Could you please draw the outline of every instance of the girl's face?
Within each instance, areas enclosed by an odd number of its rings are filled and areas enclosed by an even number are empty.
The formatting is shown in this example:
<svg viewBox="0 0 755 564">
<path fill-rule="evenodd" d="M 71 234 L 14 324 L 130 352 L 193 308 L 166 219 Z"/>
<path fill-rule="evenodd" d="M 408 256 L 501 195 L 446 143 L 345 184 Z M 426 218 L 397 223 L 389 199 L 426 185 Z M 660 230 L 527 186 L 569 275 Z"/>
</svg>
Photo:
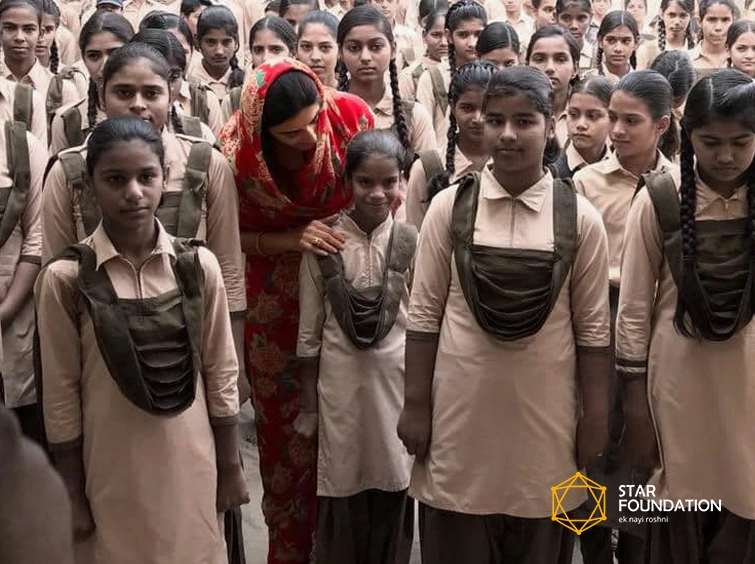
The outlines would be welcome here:
<svg viewBox="0 0 755 564">
<path fill-rule="evenodd" d="M 610 2 L 607 0 L 594 0 L 592 3 L 592 10 L 593 16 L 599 20 L 601 20 L 610 9 Z"/>
<path fill-rule="evenodd" d="M 384 33 L 373 25 L 355 26 L 347 35 L 341 49 L 341 56 L 344 63 L 353 80 L 367 83 L 377 81 L 383 81 L 391 59 L 394 53 L 393 48 Z"/>
<path fill-rule="evenodd" d="M 105 225 L 121 233 L 127 233 L 148 228 L 154 223 L 154 213 L 158 206 L 163 192 L 165 176 L 157 155 L 147 144 L 140 140 L 134 139 L 117 143 L 102 153 L 91 175 L 89 182 L 101 209 Z"/>
<path fill-rule="evenodd" d="M 382 155 L 371 155 L 364 158 L 349 180 L 354 197 L 354 209 L 353 216 L 360 226 L 365 225 L 377 226 L 386 220 L 391 211 L 391 207 L 398 196 L 401 179 L 401 173 L 396 159 Z"/>
<path fill-rule="evenodd" d="M 0 19 L 3 56 L 12 63 L 23 64 L 33 60 L 35 56 L 35 50 L 40 34 L 40 25 L 38 13 L 30 7 L 18 6 L 6 10 Z"/>
<path fill-rule="evenodd" d="M 585 11 L 582 5 L 578 3 L 570 3 L 564 10 L 557 15 L 557 21 L 559 25 L 569 31 L 580 46 L 582 45 L 591 21 L 591 12 Z"/>
<path fill-rule="evenodd" d="M 197 30 L 197 23 L 198 19 L 201 14 L 207 7 L 203 5 L 200 5 L 199 8 L 186 17 L 184 17 L 190 29 L 193 36 L 196 36 Z"/>
<path fill-rule="evenodd" d="M 612 96 L 609 105 L 609 117 L 611 124 L 610 138 L 617 154 L 621 158 L 626 158 L 654 151 L 661 136 L 669 128 L 669 116 L 662 116 L 659 120 L 654 119 L 646 102 L 621 90 L 616 90 Z"/>
<path fill-rule="evenodd" d="M 692 131 L 690 136 L 701 177 L 707 184 L 724 188 L 736 188 L 744 183 L 746 173 L 755 157 L 755 132 L 745 124 L 738 120 L 711 120 L 711 122 Z"/>
<path fill-rule="evenodd" d="M 627 26 L 620 26 L 608 32 L 600 42 L 604 55 L 603 59 L 608 68 L 619 70 L 628 69 L 630 57 L 637 47 L 638 39 Z"/>
<path fill-rule="evenodd" d="M 607 109 L 600 99 L 590 94 L 584 93 L 575 93 L 570 98 L 568 106 L 567 123 L 569 137 L 577 150 L 581 152 L 587 152 L 601 149 L 605 146 L 611 127 Z"/>
<path fill-rule="evenodd" d="M 740 35 L 729 49 L 729 53 L 731 60 L 732 67 L 743 72 L 751 77 L 755 77 L 755 32 L 748 31 Z"/>
<path fill-rule="evenodd" d="M 328 27 L 320 23 L 306 24 L 297 45 L 297 58 L 311 68 L 324 84 L 329 85 L 334 78 L 338 55 L 336 39 Z"/>
<path fill-rule="evenodd" d="M 722 4 L 713 4 L 707 8 L 706 14 L 701 23 L 704 40 L 712 45 L 721 46 L 725 44 L 728 30 L 733 21 L 733 15 L 730 8 Z"/>
<path fill-rule="evenodd" d="M 259 31 L 255 34 L 253 42 L 250 48 L 252 56 L 253 69 L 266 62 L 277 61 L 292 55 L 287 46 L 271 29 L 264 29 Z"/>
<path fill-rule="evenodd" d="M 492 63 L 500 70 L 509 67 L 519 65 L 519 54 L 508 47 L 505 48 L 498 48 L 482 55 L 481 59 Z"/>
<path fill-rule="evenodd" d="M 576 75 L 578 71 L 576 64 L 572 57 L 568 45 L 562 36 L 551 36 L 540 39 L 533 45 L 528 65 L 542 70 L 550 80 L 555 92 L 559 93 L 567 90 L 570 82 Z"/>
<path fill-rule="evenodd" d="M 484 28 L 484 24 L 481 19 L 464 20 L 452 31 L 446 30 L 447 36 L 450 44 L 452 42 L 454 46 L 457 68 L 464 64 L 477 60 L 476 45 L 480 34 Z"/>
<path fill-rule="evenodd" d="M 102 106 L 108 118 L 132 114 L 152 124 L 156 130 L 161 131 L 165 125 L 168 117 L 171 101 L 169 86 L 168 82 L 153 70 L 151 61 L 144 59 L 138 59 L 128 63 L 115 73 L 107 83 L 103 94 Z"/>
<path fill-rule="evenodd" d="M 439 61 L 448 55 L 448 42 L 444 27 L 444 18 L 438 16 L 429 31 L 423 31 L 423 37 L 427 51 L 427 56 L 434 60 Z"/>
<path fill-rule="evenodd" d="M 499 173 L 520 173 L 537 168 L 542 169 L 542 159 L 548 140 L 554 137 L 554 119 L 548 119 L 534 107 L 529 98 L 521 94 L 508 96 L 488 99 L 484 121 L 484 140 L 488 152 L 494 160 L 495 169 Z"/>
<path fill-rule="evenodd" d="M 666 10 L 662 13 L 662 17 L 665 27 L 667 35 L 679 39 L 684 35 L 690 22 L 690 13 L 685 10 L 679 2 L 672 0 L 669 4 Z"/>
<path fill-rule="evenodd" d="M 381 12 L 392 25 L 394 23 L 397 6 L 397 0 L 371 0 L 371 4 L 380 10 Z"/>
<path fill-rule="evenodd" d="M 52 15 L 44 14 L 42 19 L 42 23 L 35 51 L 36 56 L 40 59 L 47 61 L 50 56 L 50 49 L 55 38 L 55 34 L 57 29 L 57 25 Z"/>
<path fill-rule="evenodd" d="M 298 24 L 305 15 L 311 11 L 311 6 L 307 4 L 290 4 L 285 13 L 282 17 L 288 21 L 296 32 L 298 29 Z"/>
<path fill-rule="evenodd" d="M 454 113 L 459 132 L 460 138 L 477 143 L 482 141 L 483 132 L 482 107 L 484 96 L 484 89 L 480 87 L 471 87 L 461 93 L 454 107 Z"/>
<path fill-rule="evenodd" d="M 122 41 L 110 32 L 101 32 L 91 36 L 86 44 L 83 56 L 84 63 L 92 80 L 98 85 L 102 77 L 102 71 L 107 60 L 111 53 L 123 45 Z"/>
<path fill-rule="evenodd" d="M 230 61 L 238 49 L 238 42 L 222 28 L 216 28 L 208 30 L 200 41 L 199 47 L 204 61 L 208 68 L 219 74 L 226 71 L 230 65 Z"/>
<path fill-rule="evenodd" d="M 517 12 L 522 9 L 523 0 L 503 0 L 504 7 L 507 13 L 515 14 Z"/>
<path fill-rule="evenodd" d="M 179 29 L 175 28 L 169 30 L 177 39 L 183 48 L 186 54 L 187 61 L 190 60 L 193 53 L 193 45 L 187 41 L 186 37 L 181 33 Z"/>
<path fill-rule="evenodd" d="M 542 1 L 539 7 L 536 11 L 536 28 L 539 29 L 548 25 L 553 25 L 556 23 L 555 10 L 555 0 L 542 0 Z"/>
<path fill-rule="evenodd" d="M 644 2 L 641 0 L 631 0 L 627 5 L 627 10 L 632 16 L 637 24 L 639 30 L 641 30 L 644 25 L 645 20 L 647 15 L 647 9 Z"/>
<path fill-rule="evenodd" d="M 321 108 L 320 104 L 315 104 L 303 109 L 293 117 L 275 126 L 269 128 L 269 133 L 276 142 L 289 149 L 293 149 L 302 152 L 306 152 L 314 148 L 317 142 L 317 122 Z"/>
</svg>

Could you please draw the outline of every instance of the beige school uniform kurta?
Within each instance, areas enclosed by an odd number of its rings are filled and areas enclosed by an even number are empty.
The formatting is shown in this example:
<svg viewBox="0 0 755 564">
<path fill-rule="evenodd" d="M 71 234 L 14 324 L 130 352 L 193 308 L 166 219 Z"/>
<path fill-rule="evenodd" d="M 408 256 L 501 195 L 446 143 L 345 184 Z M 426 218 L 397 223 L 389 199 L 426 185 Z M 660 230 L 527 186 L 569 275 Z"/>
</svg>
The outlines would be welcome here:
<svg viewBox="0 0 755 564">
<path fill-rule="evenodd" d="M 43 270 L 34 288 L 38 311 L 43 375 L 45 429 L 52 450 L 83 440 L 83 458 L 86 481 L 85 490 L 96 528 L 92 539 L 94 559 L 86 564 L 227 564 L 226 548 L 216 509 L 216 460 L 211 424 L 235 424 L 238 412 L 237 365 L 221 271 L 215 258 L 207 249 L 199 248 L 199 260 L 203 274 L 203 334 L 201 346 L 202 363 L 196 383 L 196 399 L 178 416 L 162 417 L 149 414 L 132 404 L 120 391 L 108 371 L 96 339 L 91 319 L 77 289 L 78 262 L 58 260 Z M 101 226 L 84 242 L 95 250 L 98 268 L 105 269 L 119 298 L 136 299 L 155 297 L 177 288 L 171 264 L 176 259 L 171 240 L 161 227 L 154 252 L 138 271 L 119 254 Z"/>
<path fill-rule="evenodd" d="M 447 138 L 449 126 L 449 114 L 450 108 L 447 108 L 445 112 L 441 111 L 440 103 L 436 99 L 435 92 L 433 88 L 432 81 L 429 73 L 425 72 L 420 78 L 417 84 L 416 93 L 416 101 L 423 105 L 427 109 L 431 116 L 436 138 L 444 142 Z M 443 82 L 446 95 L 448 94 L 451 79 L 449 63 L 445 59 L 437 67 L 440 72 Z"/>
<path fill-rule="evenodd" d="M 81 28 L 80 13 L 72 7 L 64 2 L 56 2 L 61 14 L 61 22 L 63 26 L 73 34 L 74 38 L 78 38 L 80 34 Z"/>
<path fill-rule="evenodd" d="M 56 33 L 56 39 L 55 39 L 58 49 L 60 62 L 66 66 L 71 65 L 81 58 L 81 55 L 77 41 L 77 37 L 70 30 L 62 26 L 58 26 Z"/>
<path fill-rule="evenodd" d="M 616 335 L 617 369 L 647 374 L 648 397 L 661 455 L 661 464 L 648 483 L 656 485 L 656 497 L 675 500 L 693 499 L 720 500 L 727 509 L 746 519 L 755 519 L 755 412 L 752 408 L 755 385 L 755 325 L 752 321 L 727 341 L 717 342 L 685 338 L 674 329 L 673 322 L 678 293 L 663 252 L 662 236 L 655 211 L 647 191 L 643 188 L 633 203 L 627 223 Z M 724 199 L 698 179 L 697 186 L 696 220 L 728 220 L 748 217 L 747 187 L 741 186 L 730 199 Z"/>
<path fill-rule="evenodd" d="M 605 160 L 587 166 L 576 173 L 573 178 L 574 184 L 578 193 L 586 197 L 600 213 L 608 236 L 610 265 L 609 272 L 610 283 L 614 288 L 619 286 L 621 275 L 621 260 L 624 244 L 624 233 L 628 215 L 640 179 L 622 167 L 615 153 L 611 153 Z M 658 151 L 654 170 L 659 171 L 666 170 L 678 175 L 678 168 Z"/>
<path fill-rule="evenodd" d="M 198 230 L 195 237 L 206 242 L 208 249 L 214 253 L 219 261 L 229 301 L 228 306 L 231 312 L 246 311 L 246 297 L 238 222 L 238 204 L 233 175 L 227 162 L 219 152 L 213 151 L 206 182 L 203 187 L 204 193 Z M 79 206 L 59 161 L 51 167 L 47 176 L 42 199 L 43 263 L 61 252 L 68 246 L 86 237 Z M 189 152 L 194 141 L 187 137 L 163 131 L 162 138 L 165 149 L 165 165 L 168 170 L 167 191 L 182 191 Z M 68 149 L 79 152 L 85 157 L 86 153 L 85 147 Z"/>
<path fill-rule="evenodd" d="M 426 108 L 419 103 L 414 103 L 411 117 L 405 114 L 411 147 L 415 153 L 437 148 L 436 138 L 430 115 Z M 375 129 L 389 129 L 394 125 L 393 98 L 391 89 L 386 86 L 383 98 L 372 110 L 375 117 Z"/>
<path fill-rule="evenodd" d="M 641 43 L 637 49 L 636 52 L 637 65 L 636 70 L 642 70 L 650 68 L 650 67 L 657 56 L 661 54 L 657 40 L 646 40 Z M 685 38 L 684 47 L 679 49 L 675 49 L 666 44 L 666 51 L 673 50 L 680 50 L 686 52 L 689 56 L 691 52 L 687 47 L 686 39 Z"/>
<path fill-rule="evenodd" d="M 400 72 L 398 80 L 399 84 L 399 92 L 403 100 L 416 100 L 417 83 L 420 79 L 415 80 L 414 76 L 420 66 L 423 68 L 422 75 L 427 68 L 437 67 L 441 61 L 436 61 L 424 55 L 420 60 L 414 62 Z"/>
<path fill-rule="evenodd" d="M 718 70 L 727 68 L 729 59 L 728 55 L 725 51 L 718 59 L 702 52 L 702 43 L 699 43 L 689 54 L 697 74 L 698 79 L 708 75 Z"/>
<path fill-rule="evenodd" d="M 47 154 L 44 144 L 30 133 L 26 134 L 29 151 L 31 181 L 25 207 L 9 238 L 0 249 L 0 302 L 7 294 L 19 263 L 24 262 L 40 265 L 42 236 L 40 219 L 42 180 L 47 159 Z M 33 365 L 34 305 L 31 295 L 10 324 L 2 330 L 1 374 L 5 397 L 5 404 L 9 407 L 14 408 L 34 403 L 36 399 Z M 0 187 L 12 187 L 12 179 L 6 149 L 7 140 L 3 139 L 3 147 L 0 151 Z"/>
<path fill-rule="evenodd" d="M 318 393 L 319 415 L 319 446 L 317 476 L 317 495 L 329 497 L 347 497 L 369 489 L 399 491 L 408 488 L 413 457 L 408 455 L 396 432 L 399 417 L 404 401 L 404 360 L 406 317 L 409 295 L 410 270 L 405 273 L 406 284 L 395 323 L 386 337 L 373 347 L 363 351 L 358 350 L 340 328 L 325 294 L 324 283 L 315 255 L 306 252 L 302 258 L 300 281 L 300 318 L 297 356 L 308 362 L 319 362 Z M 388 245 L 394 220 L 390 216 L 369 235 L 365 234 L 348 215 L 342 214 L 334 226 L 345 236 L 345 248 L 341 251 L 345 278 L 358 291 L 381 285 L 387 264 Z"/>
<path fill-rule="evenodd" d="M 567 121 L 568 113 L 565 109 L 564 111 L 560 113 L 556 120 L 555 127 L 555 137 L 558 144 L 561 148 L 565 147 L 569 138 L 568 125 Z"/>
<path fill-rule="evenodd" d="M 600 215 L 585 198 L 577 196 L 577 239 L 573 265 L 553 309 L 541 330 L 531 337 L 513 342 L 501 342 L 484 331 L 473 316 L 461 288 L 452 247 L 451 216 L 457 187 L 450 187 L 436 196 L 425 217 L 419 239 L 407 330 L 439 336 L 432 388 L 432 427 L 429 453 L 423 461 L 415 461 L 410 489 L 411 496 L 436 508 L 470 514 L 503 514 L 528 518 L 551 517 L 551 489 L 576 473 L 575 438 L 578 417 L 576 347 L 607 348 L 610 342 L 608 294 L 608 246 Z M 553 250 L 553 179 L 549 173 L 515 199 L 511 197 L 487 168 L 483 170 L 473 243 L 501 248 Z M 569 512 L 585 500 L 584 491 L 567 494 L 562 508 Z"/>
<path fill-rule="evenodd" d="M 617 75 L 610 72 L 606 65 L 603 62 L 602 67 L 602 73 L 596 68 L 592 68 L 583 74 L 583 78 L 587 78 L 597 76 L 603 76 L 609 80 L 615 85 L 621 80 L 622 76 Z M 630 68 L 627 74 L 631 73 L 633 70 L 630 65 Z"/>
<path fill-rule="evenodd" d="M 32 108 L 31 127 L 30 132 L 39 140 L 46 144 L 47 142 L 47 128 L 45 102 L 39 91 L 32 91 Z M 4 77 L 0 77 L 0 120 L 6 121 L 13 120 L 14 114 L 13 110 L 15 98 L 15 89 L 17 85 L 13 82 Z"/>
<path fill-rule="evenodd" d="M 80 119 L 81 131 L 85 133 L 89 128 L 88 110 L 89 112 L 88 98 L 84 98 L 76 103 L 61 107 L 55 114 L 52 121 L 51 128 L 50 154 L 55 155 L 61 151 L 70 148 L 69 141 L 65 131 L 65 123 L 62 115 L 71 107 L 76 107 L 80 114 Z M 97 107 L 96 114 L 96 125 L 107 119 L 106 114 Z"/>
<path fill-rule="evenodd" d="M 584 40 L 580 55 L 579 67 L 581 74 L 593 68 L 594 64 L 593 63 L 594 59 L 595 49 L 594 45 L 586 40 Z"/>
<path fill-rule="evenodd" d="M 210 88 L 217 96 L 218 100 L 222 103 L 226 96 L 229 89 L 228 86 L 232 69 L 230 67 L 227 71 L 220 79 L 213 78 L 205 69 L 200 55 L 192 58 L 189 68 L 187 72 L 187 76 Z"/>
<path fill-rule="evenodd" d="M 131 24 L 134 30 L 138 30 L 140 22 L 152 11 L 165 11 L 165 8 L 163 4 L 155 0 L 143 0 L 139 1 L 135 0 L 124 0 L 122 14 Z"/>
<path fill-rule="evenodd" d="M 421 58 L 425 50 L 424 44 L 420 35 L 416 30 L 404 25 L 396 23 L 393 27 L 394 36 L 398 50 L 402 57 L 401 66 L 399 66 L 399 71 L 407 65 Z"/>
<path fill-rule="evenodd" d="M 220 102 L 214 91 L 209 90 L 206 94 L 208 114 L 208 123 L 206 124 L 212 132 L 213 136 L 217 136 L 225 123 L 223 119 Z M 191 92 L 188 81 L 183 80 L 178 101 L 178 106 L 182 115 L 193 115 L 191 111 L 191 103 L 192 101 Z M 214 143 L 214 139 L 210 142 Z"/>
<path fill-rule="evenodd" d="M 535 23 L 533 19 L 525 13 L 523 7 L 520 11 L 519 17 L 515 19 L 510 19 L 502 0 L 488 0 L 483 4 L 488 16 L 488 23 L 499 21 L 509 23 L 515 30 L 520 41 L 523 51 L 525 51 L 531 37 L 535 30 Z"/>
<path fill-rule="evenodd" d="M 12 82 L 18 82 L 29 85 L 40 94 L 43 100 L 46 100 L 47 91 L 53 76 L 52 72 L 40 64 L 39 60 L 35 60 L 34 64 L 26 75 L 22 77 L 16 77 L 6 66 L 5 71 L 5 78 Z"/>
</svg>

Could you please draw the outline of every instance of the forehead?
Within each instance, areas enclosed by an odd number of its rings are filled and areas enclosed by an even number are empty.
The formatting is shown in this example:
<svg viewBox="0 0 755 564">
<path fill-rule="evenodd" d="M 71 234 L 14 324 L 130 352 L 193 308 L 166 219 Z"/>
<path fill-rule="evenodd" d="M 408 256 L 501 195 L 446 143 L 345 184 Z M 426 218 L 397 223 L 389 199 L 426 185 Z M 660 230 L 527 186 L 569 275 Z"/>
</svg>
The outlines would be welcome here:
<svg viewBox="0 0 755 564">
<path fill-rule="evenodd" d="M 210 30 L 206 31 L 202 37 L 203 40 L 208 39 L 214 39 L 219 40 L 223 39 L 232 38 L 232 37 L 225 29 L 221 28 L 211 28 Z"/>
<path fill-rule="evenodd" d="M 677 13 L 687 13 L 686 9 L 682 6 L 679 2 L 672 0 L 669 4 L 666 10 L 666 12 Z"/>
<path fill-rule="evenodd" d="M 633 32 L 629 28 L 625 26 L 620 26 L 611 30 L 606 33 L 605 37 L 624 38 L 633 38 L 634 36 Z"/>
<path fill-rule="evenodd" d="M 711 5 L 707 8 L 705 18 L 715 18 L 732 17 L 732 10 L 727 6 L 719 3 Z"/>
<path fill-rule="evenodd" d="M 344 41 L 357 42 L 367 42 L 379 39 L 387 40 L 387 36 L 374 25 L 361 25 L 353 28 L 349 31 Z"/>
<path fill-rule="evenodd" d="M 571 55 L 569 47 L 565 39 L 561 36 L 552 36 L 548 37 L 544 37 L 537 40 L 533 45 L 531 55 L 538 54 L 552 54 L 565 53 Z"/>
<path fill-rule="evenodd" d="M 569 106 L 582 108 L 586 109 L 595 108 L 605 109 L 604 103 L 594 95 L 582 92 L 580 92 L 572 95 L 569 100 Z"/>
<path fill-rule="evenodd" d="M 354 174 L 357 175 L 363 174 L 375 177 L 394 177 L 400 175 L 399 166 L 396 158 L 380 154 L 370 154 L 363 158 L 359 165 L 355 170 Z"/>
<path fill-rule="evenodd" d="M 264 29 L 256 32 L 253 39 L 253 44 L 257 45 L 262 44 L 279 44 L 283 45 L 284 43 L 274 32 L 268 29 Z"/>
<path fill-rule="evenodd" d="M 617 114 L 640 114 L 650 116 L 651 114 L 650 109 L 646 102 L 641 99 L 622 90 L 617 90 L 612 94 L 609 106 L 611 111 Z"/>
<path fill-rule="evenodd" d="M 314 104 L 303 109 L 291 118 L 277 125 L 270 127 L 270 133 L 291 133 L 302 129 L 308 126 L 313 121 L 320 111 L 320 104 Z"/>
<path fill-rule="evenodd" d="M 694 129 L 692 135 L 713 137 L 724 140 L 740 138 L 746 136 L 751 136 L 755 134 L 752 128 L 748 126 L 740 120 L 734 119 L 723 120 L 721 119 L 715 119 L 704 125 Z"/>
<path fill-rule="evenodd" d="M 485 27 L 481 19 L 475 18 L 472 19 L 466 19 L 459 22 L 454 28 L 453 33 L 458 33 L 480 31 Z"/>
<path fill-rule="evenodd" d="M 105 31 L 92 35 L 89 39 L 85 47 L 85 51 L 91 51 L 108 49 L 114 46 L 119 46 L 123 44 L 123 42 L 110 32 Z"/>
<path fill-rule="evenodd" d="M 568 16 L 574 17 L 583 16 L 591 16 L 590 12 L 580 3 L 574 3 L 572 2 L 565 7 L 559 12 L 559 16 L 563 15 Z"/>
<path fill-rule="evenodd" d="M 326 25 L 319 23 L 310 23 L 305 26 L 301 34 L 300 41 L 305 41 L 320 42 L 329 41 L 331 42 L 335 40 L 335 35 Z"/>
<path fill-rule="evenodd" d="M 751 45 L 755 44 L 755 32 L 749 31 L 742 34 L 735 40 L 734 45 L 741 44 L 746 44 Z"/>
<path fill-rule="evenodd" d="M 95 171 L 110 172 L 116 171 L 121 172 L 138 171 L 153 167 L 159 167 L 160 163 L 159 158 L 152 146 L 140 139 L 131 139 L 126 141 L 117 141 L 113 143 L 106 149 L 102 151 L 94 168 Z M 129 158 L 123 158 L 124 153 L 128 153 Z"/>
<path fill-rule="evenodd" d="M 544 115 L 540 112 L 533 102 L 533 100 L 523 93 L 511 94 L 513 95 L 490 97 L 486 102 L 486 106 L 485 111 L 486 115 L 508 116 L 525 115 L 534 115 L 541 116 L 544 120 Z"/>
<path fill-rule="evenodd" d="M 124 85 L 128 84 L 133 85 L 156 85 L 165 86 L 166 80 L 162 77 L 153 69 L 152 62 L 144 58 L 140 58 L 130 61 L 113 74 L 110 80 L 110 84 L 115 84 Z"/>
<path fill-rule="evenodd" d="M 38 24 L 39 18 L 39 14 L 30 6 L 15 6 L 8 9 L 1 15 L 0 20 L 3 22 L 15 23 L 20 25 L 30 23 Z"/>
</svg>

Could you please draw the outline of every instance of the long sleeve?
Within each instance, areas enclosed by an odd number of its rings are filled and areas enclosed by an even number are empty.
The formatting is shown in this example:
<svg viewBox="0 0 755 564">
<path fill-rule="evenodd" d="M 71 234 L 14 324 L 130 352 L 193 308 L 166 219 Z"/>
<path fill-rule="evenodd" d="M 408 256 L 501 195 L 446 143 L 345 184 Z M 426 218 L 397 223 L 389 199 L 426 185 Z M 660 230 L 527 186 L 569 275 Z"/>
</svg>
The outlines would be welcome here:
<svg viewBox="0 0 755 564">
<path fill-rule="evenodd" d="M 297 351 L 297 356 L 302 359 L 319 359 L 322 341 L 322 333 L 325 320 L 324 291 L 324 282 L 320 273 L 316 255 L 309 253 L 303 253 L 300 269 L 300 277 L 299 302 L 300 312 Z"/>
</svg>

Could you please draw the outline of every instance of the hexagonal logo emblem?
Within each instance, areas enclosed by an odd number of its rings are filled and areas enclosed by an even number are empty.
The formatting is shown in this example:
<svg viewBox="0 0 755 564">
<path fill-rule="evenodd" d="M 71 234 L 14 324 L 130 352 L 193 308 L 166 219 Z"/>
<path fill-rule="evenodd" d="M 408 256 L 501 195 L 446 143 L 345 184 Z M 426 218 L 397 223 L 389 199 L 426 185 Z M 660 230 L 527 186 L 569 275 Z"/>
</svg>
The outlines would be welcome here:
<svg viewBox="0 0 755 564">
<path fill-rule="evenodd" d="M 601 485 L 578 472 L 575 475 L 556 486 L 552 486 L 552 520 L 557 522 L 579 535 L 588 529 L 606 520 L 606 487 Z M 590 516 L 584 519 L 571 518 L 563 508 L 562 504 L 569 491 L 578 489 L 587 490 L 588 499 L 586 503 Z"/>
</svg>

